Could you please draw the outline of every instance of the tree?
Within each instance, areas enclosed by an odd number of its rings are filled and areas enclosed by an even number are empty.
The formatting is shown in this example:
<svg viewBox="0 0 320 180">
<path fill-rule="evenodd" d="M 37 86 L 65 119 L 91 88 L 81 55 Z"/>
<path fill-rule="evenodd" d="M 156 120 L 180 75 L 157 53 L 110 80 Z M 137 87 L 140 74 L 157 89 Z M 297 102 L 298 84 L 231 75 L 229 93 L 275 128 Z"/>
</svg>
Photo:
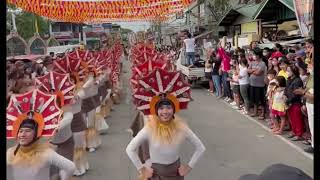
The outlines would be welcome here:
<svg viewBox="0 0 320 180">
<path fill-rule="evenodd" d="M 26 40 L 27 40 L 33 36 L 36 31 L 35 28 L 35 20 L 37 20 L 38 27 L 40 36 L 44 36 L 44 35 L 49 33 L 49 26 L 48 21 L 47 21 L 42 17 L 28 12 L 20 11 L 16 11 L 15 12 L 16 8 L 11 6 L 7 6 L 7 14 L 6 19 L 7 25 L 6 30 L 8 34 L 12 28 L 12 20 L 11 13 L 15 13 L 16 14 L 16 18 L 15 18 L 17 30 L 19 35 Z"/>
<path fill-rule="evenodd" d="M 231 5 L 230 0 L 209 0 L 208 4 L 208 8 L 209 8 L 213 15 L 217 22 L 218 21 L 226 14 L 224 13 L 227 13 L 229 11 L 232 6 Z"/>
</svg>

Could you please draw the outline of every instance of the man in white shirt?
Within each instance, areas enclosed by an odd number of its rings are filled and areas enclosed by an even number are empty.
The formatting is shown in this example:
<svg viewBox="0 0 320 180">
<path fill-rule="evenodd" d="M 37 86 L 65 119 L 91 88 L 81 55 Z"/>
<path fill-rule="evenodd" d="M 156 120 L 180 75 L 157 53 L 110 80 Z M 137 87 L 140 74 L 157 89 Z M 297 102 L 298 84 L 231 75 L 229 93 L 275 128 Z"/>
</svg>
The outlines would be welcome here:
<svg viewBox="0 0 320 180">
<path fill-rule="evenodd" d="M 184 39 L 184 46 L 186 51 L 186 55 L 187 65 L 188 65 L 192 66 L 194 62 L 195 56 L 195 39 L 191 37 L 191 35 L 192 34 L 188 33 L 186 39 Z"/>
</svg>

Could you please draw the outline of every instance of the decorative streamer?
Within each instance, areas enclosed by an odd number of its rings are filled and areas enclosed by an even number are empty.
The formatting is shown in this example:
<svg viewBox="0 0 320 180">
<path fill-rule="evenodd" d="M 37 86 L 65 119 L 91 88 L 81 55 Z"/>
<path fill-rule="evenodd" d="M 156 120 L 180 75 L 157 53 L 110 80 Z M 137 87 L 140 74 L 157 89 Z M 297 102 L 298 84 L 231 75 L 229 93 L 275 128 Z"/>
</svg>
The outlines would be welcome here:
<svg viewBox="0 0 320 180">
<path fill-rule="evenodd" d="M 90 22 L 95 23 L 110 21 L 110 22 L 117 21 L 163 21 L 168 20 L 169 16 L 187 7 L 193 0 L 139 0 L 131 1 L 127 0 L 119 1 L 84 1 L 54 0 L 7 0 L 7 2 L 23 9 L 23 10 L 47 17 L 54 20 L 60 21 L 80 23 L 82 22 L 86 23 Z"/>
</svg>

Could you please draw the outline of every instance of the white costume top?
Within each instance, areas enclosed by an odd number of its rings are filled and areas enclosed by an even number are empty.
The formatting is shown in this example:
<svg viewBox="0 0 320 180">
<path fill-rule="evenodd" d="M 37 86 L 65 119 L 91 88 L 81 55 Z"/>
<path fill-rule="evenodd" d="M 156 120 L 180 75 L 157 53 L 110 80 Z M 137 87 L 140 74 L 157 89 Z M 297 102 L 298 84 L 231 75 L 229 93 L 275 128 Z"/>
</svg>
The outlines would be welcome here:
<svg viewBox="0 0 320 180">
<path fill-rule="evenodd" d="M 98 93 L 98 86 L 94 84 L 95 82 L 94 83 L 94 79 L 93 77 L 89 77 L 88 81 L 83 85 L 84 92 L 85 94 L 85 98 L 88 98 L 94 96 Z"/>
<path fill-rule="evenodd" d="M 70 138 L 71 138 L 73 134 L 71 128 L 71 123 L 73 119 L 73 113 L 71 112 L 67 112 L 65 111 L 63 115 L 63 119 L 60 122 L 56 132 L 52 139 L 52 143 L 56 144 L 60 144 L 66 141 Z"/>
<path fill-rule="evenodd" d="M 51 165 L 55 166 L 60 169 L 60 176 L 61 180 L 69 180 L 70 178 L 73 174 L 75 170 L 75 166 L 73 162 L 65 158 L 57 153 L 51 149 L 48 149 L 41 153 L 41 160 L 43 160 L 43 163 L 38 165 L 29 166 L 15 165 L 9 165 L 9 166 L 12 170 L 14 180 L 50 180 L 50 167 Z M 8 161 L 8 157 L 13 156 L 13 152 L 15 148 L 15 147 L 8 149 L 7 154 L 7 163 Z"/>
<path fill-rule="evenodd" d="M 204 146 L 200 139 L 194 134 L 192 130 L 188 128 L 183 132 L 185 138 L 178 142 L 176 141 L 170 144 L 161 144 L 157 142 L 151 140 L 152 136 L 151 131 L 148 127 L 144 127 L 144 128 L 140 130 L 138 134 L 134 137 L 128 145 L 126 151 L 129 157 L 137 169 L 142 169 L 143 165 L 139 158 L 137 151 L 139 147 L 143 142 L 148 141 L 149 145 L 149 150 L 151 163 L 166 164 L 171 164 L 178 160 L 180 156 L 179 157 L 179 152 L 182 141 L 186 139 L 192 143 L 196 149 L 191 159 L 188 164 L 190 167 L 194 167 L 199 158 L 201 157 L 205 150 Z"/>
</svg>

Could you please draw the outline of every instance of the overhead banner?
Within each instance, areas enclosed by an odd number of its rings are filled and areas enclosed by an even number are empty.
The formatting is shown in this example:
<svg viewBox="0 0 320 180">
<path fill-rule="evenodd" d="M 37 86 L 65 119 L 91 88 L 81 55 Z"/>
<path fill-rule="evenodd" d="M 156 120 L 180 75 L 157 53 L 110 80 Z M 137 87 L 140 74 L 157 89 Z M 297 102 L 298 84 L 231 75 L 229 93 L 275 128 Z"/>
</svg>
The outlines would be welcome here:
<svg viewBox="0 0 320 180">
<path fill-rule="evenodd" d="M 313 18 L 313 12 L 314 12 L 313 8 L 314 4 L 314 0 L 294 0 L 295 13 L 296 15 L 300 30 L 303 37 L 310 37 L 312 34 Z"/>
<path fill-rule="evenodd" d="M 168 20 L 170 16 L 180 11 L 189 6 L 189 4 L 194 0 L 133 0 L 119 1 L 95 0 L 91 1 L 75 0 L 62 0 L 23 0 L 7 0 L 7 3 L 14 5 L 28 12 L 34 13 L 57 21 L 80 23 L 98 23 L 118 21 L 123 21 L 127 22 L 134 21 L 163 21 Z"/>
</svg>

